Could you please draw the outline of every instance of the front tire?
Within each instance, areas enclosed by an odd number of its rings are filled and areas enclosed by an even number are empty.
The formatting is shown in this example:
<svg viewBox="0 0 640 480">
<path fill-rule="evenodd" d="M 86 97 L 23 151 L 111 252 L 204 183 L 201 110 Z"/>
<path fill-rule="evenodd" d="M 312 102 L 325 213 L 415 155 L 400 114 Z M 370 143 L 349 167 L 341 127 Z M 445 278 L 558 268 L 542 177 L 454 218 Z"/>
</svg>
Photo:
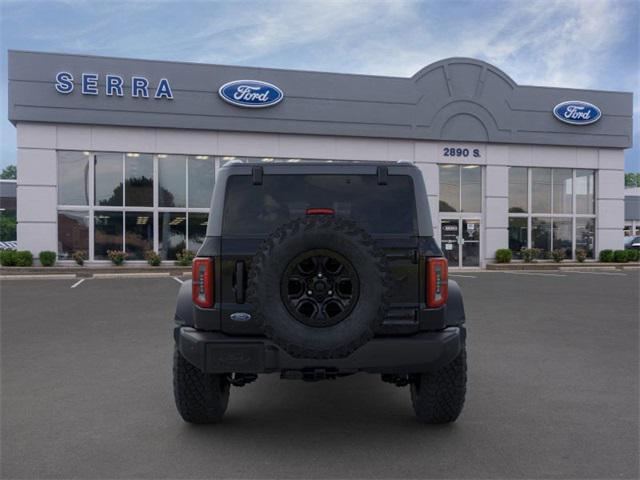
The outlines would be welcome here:
<svg viewBox="0 0 640 480">
<path fill-rule="evenodd" d="M 174 396 L 177 409 L 184 421 L 196 424 L 207 424 L 219 422 L 226 411 L 228 405 L 230 385 L 227 376 L 223 374 L 206 374 L 186 360 L 175 345 L 174 352 L 173 377 Z"/>
<path fill-rule="evenodd" d="M 416 416 L 425 423 L 438 424 L 454 422 L 461 412 L 464 404 L 466 391 L 467 368 L 466 361 L 466 349 L 464 345 L 458 356 L 449 364 L 434 372 L 429 372 L 413 375 L 411 379 L 411 399 Z"/>
</svg>

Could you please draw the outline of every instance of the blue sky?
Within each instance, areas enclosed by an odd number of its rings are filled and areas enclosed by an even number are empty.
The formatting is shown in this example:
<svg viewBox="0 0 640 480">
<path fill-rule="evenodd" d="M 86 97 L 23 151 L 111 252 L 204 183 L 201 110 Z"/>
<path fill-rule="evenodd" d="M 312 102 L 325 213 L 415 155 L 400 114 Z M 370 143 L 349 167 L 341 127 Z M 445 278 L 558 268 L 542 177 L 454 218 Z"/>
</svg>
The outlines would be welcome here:
<svg viewBox="0 0 640 480">
<path fill-rule="evenodd" d="M 410 76 L 423 66 L 446 57 L 461 56 L 480 58 L 498 66 L 520 84 L 634 91 L 634 148 L 626 152 L 625 164 L 628 171 L 640 171 L 640 73 L 639 48 L 640 1 L 636 0 L 575 0 L 375 1 L 198 1 L 110 1 L 70 0 L 54 1 L 0 0 L 0 34 L 1 50 L 0 109 L 1 125 L 0 166 L 15 163 L 15 128 L 7 121 L 7 48 L 141 58 L 401 76 Z"/>
</svg>

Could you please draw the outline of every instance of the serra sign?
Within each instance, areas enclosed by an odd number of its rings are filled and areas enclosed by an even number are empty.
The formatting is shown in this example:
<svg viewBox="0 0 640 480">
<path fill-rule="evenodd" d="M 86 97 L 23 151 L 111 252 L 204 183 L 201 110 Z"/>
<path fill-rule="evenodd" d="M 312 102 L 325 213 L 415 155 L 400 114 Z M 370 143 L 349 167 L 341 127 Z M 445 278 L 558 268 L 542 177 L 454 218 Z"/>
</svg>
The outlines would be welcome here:
<svg viewBox="0 0 640 480">
<path fill-rule="evenodd" d="M 130 84 L 130 96 L 136 98 L 149 98 L 151 92 L 154 99 L 173 99 L 173 94 L 169 81 L 165 78 L 161 78 L 154 90 L 150 88 L 150 82 L 146 77 L 140 76 L 132 76 Z M 116 96 L 120 97 L 124 96 L 125 84 L 123 77 L 113 74 L 106 74 L 104 78 L 104 93 L 108 96 Z M 80 87 L 82 95 L 99 95 L 99 87 L 100 75 L 93 73 L 82 73 L 80 80 Z M 55 90 L 62 94 L 69 94 L 73 92 L 75 88 L 74 77 L 70 72 L 63 71 L 56 74 Z"/>
</svg>

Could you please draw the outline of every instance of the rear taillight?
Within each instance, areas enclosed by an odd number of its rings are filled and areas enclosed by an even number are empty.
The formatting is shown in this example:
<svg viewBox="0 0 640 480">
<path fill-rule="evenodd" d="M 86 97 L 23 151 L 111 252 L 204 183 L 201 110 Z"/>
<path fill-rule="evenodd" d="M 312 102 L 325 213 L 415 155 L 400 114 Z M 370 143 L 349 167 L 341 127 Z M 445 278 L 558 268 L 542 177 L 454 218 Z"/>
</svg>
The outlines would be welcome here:
<svg viewBox="0 0 640 480">
<path fill-rule="evenodd" d="M 436 308 L 445 304 L 448 296 L 448 264 L 446 259 L 442 258 L 427 258 L 427 305 L 431 308 Z"/>
<path fill-rule="evenodd" d="M 306 215 L 334 215 L 335 211 L 331 208 L 310 208 L 306 209 Z"/>
<path fill-rule="evenodd" d="M 213 259 L 209 258 L 195 258 L 192 267 L 192 299 L 195 304 L 203 308 L 208 308 L 212 307 L 214 302 L 213 269 Z"/>
</svg>

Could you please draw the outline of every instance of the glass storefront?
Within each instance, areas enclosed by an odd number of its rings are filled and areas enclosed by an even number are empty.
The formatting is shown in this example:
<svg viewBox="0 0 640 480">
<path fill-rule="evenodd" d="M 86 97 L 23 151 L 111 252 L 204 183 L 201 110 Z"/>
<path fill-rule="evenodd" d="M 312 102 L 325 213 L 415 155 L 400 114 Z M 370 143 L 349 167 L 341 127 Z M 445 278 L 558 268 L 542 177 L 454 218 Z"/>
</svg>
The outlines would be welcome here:
<svg viewBox="0 0 640 480">
<path fill-rule="evenodd" d="M 595 219 L 595 170 L 543 168 L 509 167 L 509 247 L 512 251 L 514 258 L 520 258 L 522 248 L 536 248 L 541 250 L 543 258 L 549 258 L 552 250 L 563 250 L 567 259 L 575 258 L 575 249 L 586 249 L 588 258 L 594 257 Z"/>
<path fill-rule="evenodd" d="M 160 252 L 163 259 L 172 260 L 183 249 L 197 250 L 204 240 L 209 209 L 215 177 L 215 162 L 220 160 L 208 155 L 189 156 L 183 155 L 99 152 L 58 151 L 58 252 L 61 259 L 70 259 L 74 251 L 85 251 L 90 260 L 108 260 L 107 250 L 125 250 L 129 260 L 144 260 L 146 251 L 155 250 Z"/>
</svg>

